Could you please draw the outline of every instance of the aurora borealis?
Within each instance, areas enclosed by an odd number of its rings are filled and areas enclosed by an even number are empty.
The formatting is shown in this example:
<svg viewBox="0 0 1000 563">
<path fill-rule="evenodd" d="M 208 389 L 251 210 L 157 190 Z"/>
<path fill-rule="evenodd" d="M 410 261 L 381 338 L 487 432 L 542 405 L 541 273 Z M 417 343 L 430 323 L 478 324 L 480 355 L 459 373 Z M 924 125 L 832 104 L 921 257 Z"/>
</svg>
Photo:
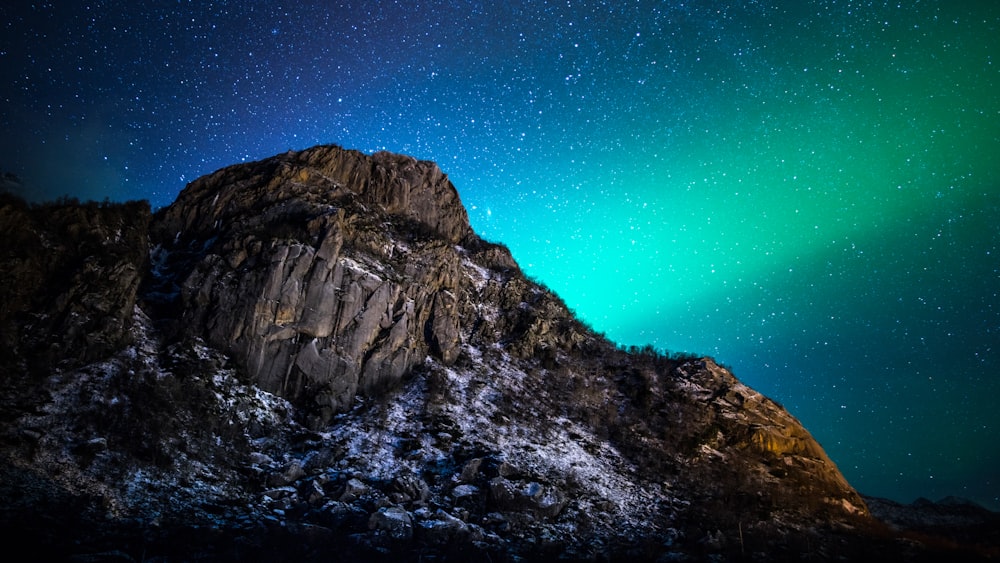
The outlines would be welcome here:
<svg viewBox="0 0 1000 563">
<path fill-rule="evenodd" d="M 1000 2 L 987 1 L 854 2 L 845 0 L 721 2 L 317 2 L 16 2 L 0 7 L 1 170 L 20 176 L 28 198 L 149 199 L 154 207 L 168 205 L 189 180 L 230 164 L 329 142 L 369 152 L 385 149 L 435 161 L 451 176 L 480 235 L 507 244 L 526 272 L 552 288 L 591 325 L 617 342 L 713 355 L 751 386 L 782 403 L 804 423 L 861 493 L 907 501 L 956 495 L 1000 510 L 1000 262 Z"/>
</svg>

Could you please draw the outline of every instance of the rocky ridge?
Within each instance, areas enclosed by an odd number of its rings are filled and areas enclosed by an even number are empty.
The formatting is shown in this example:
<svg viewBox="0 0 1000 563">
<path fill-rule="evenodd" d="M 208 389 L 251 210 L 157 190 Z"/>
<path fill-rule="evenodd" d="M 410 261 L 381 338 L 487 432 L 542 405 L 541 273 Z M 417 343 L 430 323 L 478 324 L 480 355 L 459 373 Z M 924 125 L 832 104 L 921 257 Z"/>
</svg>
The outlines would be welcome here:
<svg viewBox="0 0 1000 563">
<path fill-rule="evenodd" d="M 151 216 L 141 205 L 31 208 L 3 201 L 0 216 L 18 244 L 0 244 L 7 288 L 18 288 L 0 318 L 0 336 L 15 344 L 3 362 L 2 474 L 6 498 L 1 521 L 52 556 L 92 554 L 122 558 L 265 560 L 361 559 L 518 560 L 558 557 L 568 560 L 836 559 L 880 552 L 889 560 L 931 557 L 937 548 L 899 542 L 870 517 L 865 503 L 800 423 L 779 405 L 748 388 L 709 358 L 664 356 L 649 349 L 623 351 L 577 320 L 557 295 L 525 277 L 505 247 L 482 240 L 473 232 L 454 186 L 435 164 L 385 152 L 368 156 L 328 145 L 219 170 L 190 184 L 172 205 Z M 86 215 L 83 230 L 102 244 L 81 249 L 84 264 L 68 286 L 17 248 L 54 248 L 47 215 Z M 88 326 L 86 339 L 66 339 L 65 326 Z M 24 342 L 53 342 L 44 352 Z"/>
<path fill-rule="evenodd" d="M 458 351 L 459 242 L 476 240 L 455 189 L 436 165 L 382 152 L 370 157 L 333 147 L 320 147 L 254 164 L 228 168 L 192 183 L 158 219 L 152 235 L 158 244 L 153 257 L 169 269 L 168 279 L 183 279 L 180 289 L 181 327 L 200 327 L 207 341 L 237 356 L 257 386 L 288 398 L 307 411 L 315 427 L 328 423 L 332 415 L 348 407 L 359 390 L 368 394 L 394 385 L 432 350 L 446 364 L 454 361 Z M 170 260 L 175 252 L 194 260 Z"/>
</svg>

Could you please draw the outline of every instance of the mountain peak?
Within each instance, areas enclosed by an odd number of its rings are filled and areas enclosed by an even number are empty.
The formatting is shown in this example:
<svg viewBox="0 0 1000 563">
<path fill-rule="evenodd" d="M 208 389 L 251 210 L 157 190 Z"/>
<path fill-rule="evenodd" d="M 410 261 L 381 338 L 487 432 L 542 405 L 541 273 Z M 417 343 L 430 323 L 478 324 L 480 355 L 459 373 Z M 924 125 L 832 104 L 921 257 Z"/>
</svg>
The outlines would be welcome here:
<svg viewBox="0 0 1000 563">
<path fill-rule="evenodd" d="M 370 155 L 332 145 L 324 145 L 296 152 L 290 151 L 256 162 L 232 165 L 200 178 L 189 184 L 162 217 L 162 228 L 188 233 L 203 233 L 206 228 L 213 229 L 246 215 L 280 204 L 294 205 L 298 203 L 338 206 L 347 202 L 376 207 L 388 215 L 420 223 L 448 242 L 456 244 L 473 235 L 466 211 L 455 188 L 436 163 L 384 151 Z"/>
<path fill-rule="evenodd" d="M 325 145 L 223 169 L 190 183 L 173 204 L 154 213 L 129 213 L 129 206 L 106 206 L 83 213 L 0 202 L 0 215 L 18 236 L 0 238 L 0 271 L 9 273 L 0 331 L 9 352 L 1 365 L 10 384 L 0 406 L 2 492 L 15 500 L 0 520 L 62 555 L 80 555 L 81 546 L 190 559 L 244 559 L 247 554 L 324 561 L 332 553 L 358 558 L 516 560 L 557 557 L 570 560 L 621 559 L 840 559 L 872 554 L 897 555 L 871 519 L 864 501 L 804 427 L 784 408 L 746 386 L 710 358 L 673 357 L 646 350 L 627 353 L 582 323 L 554 293 L 524 276 L 506 248 L 476 236 L 456 191 L 438 165 L 388 153 L 369 155 Z M 37 363 L 38 343 L 57 342 L 62 329 L 101 336 L 91 350 L 45 348 L 45 371 L 21 369 Z M 85 235 L 113 243 L 89 245 L 83 257 L 73 243 Z M 47 248 L 44 260 L 30 258 L 30 248 Z M 44 506 L 43 523 L 33 517 Z"/>
<path fill-rule="evenodd" d="M 454 362 L 461 343 L 463 323 L 473 324 L 462 309 L 473 306 L 466 290 L 490 270 L 508 277 L 519 270 L 505 247 L 484 242 L 474 234 L 455 188 L 436 164 L 386 152 L 368 155 L 334 146 L 323 146 L 226 168 L 190 183 L 173 204 L 158 212 L 153 230 L 154 259 L 165 267 L 156 271 L 158 278 L 178 283 L 170 304 L 181 311 L 178 325 L 237 357 L 260 387 L 288 398 L 308 412 L 313 424 L 322 425 L 352 404 L 357 392 L 368 394 L 395 384 L 430 353 L 447 364 Z"/>
</svg>

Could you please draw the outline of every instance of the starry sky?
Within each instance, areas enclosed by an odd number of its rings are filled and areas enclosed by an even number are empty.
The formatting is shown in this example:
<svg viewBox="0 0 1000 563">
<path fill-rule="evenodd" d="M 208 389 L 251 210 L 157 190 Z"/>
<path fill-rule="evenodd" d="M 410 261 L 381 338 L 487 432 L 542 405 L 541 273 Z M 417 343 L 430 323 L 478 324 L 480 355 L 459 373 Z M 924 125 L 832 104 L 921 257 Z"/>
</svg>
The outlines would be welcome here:
<svg viewBox="0 0 1000 563">
<path fill-rule="evenodd" d="M 956 494 L 1000 511 L 1000 81 L 1000 1 L 978 0 L 851 1 L 847 0 L 395 2 L 274 1 L 12 1 L 0 5 L 0 170 L 21 178 L 12 188 L 30 199 L 149 199 L 154 208 L 169 204 L 188 181 L 224 166 L 328 142 L 368 152 L 385 149 L 435 161 L 451 176 L 480 235 L 507 244 L 526 272 L 559 293 L 585 321 L 617 342 L 712 355 L 748 384 L 785 405 L 812 432 L 859 491 L 905 502 Z"/>
</svg>

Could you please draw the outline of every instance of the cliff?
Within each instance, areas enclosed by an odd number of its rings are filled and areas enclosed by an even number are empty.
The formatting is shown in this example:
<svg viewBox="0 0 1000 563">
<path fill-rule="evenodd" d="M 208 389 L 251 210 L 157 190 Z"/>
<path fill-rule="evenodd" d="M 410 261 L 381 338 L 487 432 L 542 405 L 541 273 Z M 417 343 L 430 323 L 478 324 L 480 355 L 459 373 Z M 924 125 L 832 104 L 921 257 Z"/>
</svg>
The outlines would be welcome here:
<svg viewBox="0 0 1000 563">
<path fill-rule="evenodd" d="M 0 368 L 7 372 L 26 370 L 45 373 L 58 365 L 74 365 L 104 357 L 122 348 L 130 339 L 129 328 L 139 285 L 145 271 L 150 210 L 145 202 L 114 205 L 80 204 L 76 202 L 56 203 L 34 208 L 11 196 L 0 194 L 0 354 Z"/>
<path fill-rule="evenodd" d="M 221 170 L 191 183 L 172 205 L 151 216 L 140 204 L 36 208 L 6 200 L 0 210 L 10 242 L 0 256 L 8 276 L 0 334 L 15 353 L 6 358 L 0 470 L 6 502 L 0 520 L 41 555 L 59 557 L 113 553 L 120 558 L 271 560 L 365 559 L 518 560 L 558 557 L 569 560 L 742 558 L 760 560 L 837 559 L 879 554 L 892 561 L 930 553 L 924 547 L 904 549 L 869 516 L 865 503 L 802 425 L 781 406 L 745 386 L 710 358 L 672 357 L 647 351 L 625 352 L 577 320 L 556 295 L 525 277 L 505 247 L 482 240 L 473 232 L 456 190 L 435 164 L 384 152 L 372 156 L 326 145 Z"/>
<path fill-rule="evenodd" d="M 156 275 L 181 282 L 170 302 L 184 331 L 193 331 L 239 360 L 256 386 L 289 399 L 305 412 L 311 426 L 320 427 L 351 405 L 358 391 L 369 395 L 394 386 L 430 353 L 447 365 L 454 362 L 459 352 L 460 307 L 471 303 L 461 274 L 462 244 L 476 248 L 484 245 L 472 232 L 455 188 L 435 164 L 382 152 L 371 157 L 334 147 L 319 147 L 244 166 L 231 167 L 193 182 L 168 209 L 158 215 L 153 231 L 154 259 L 161 266 Z M 501 261 L 517 268 L 506 254 Z"/>
</svg>

